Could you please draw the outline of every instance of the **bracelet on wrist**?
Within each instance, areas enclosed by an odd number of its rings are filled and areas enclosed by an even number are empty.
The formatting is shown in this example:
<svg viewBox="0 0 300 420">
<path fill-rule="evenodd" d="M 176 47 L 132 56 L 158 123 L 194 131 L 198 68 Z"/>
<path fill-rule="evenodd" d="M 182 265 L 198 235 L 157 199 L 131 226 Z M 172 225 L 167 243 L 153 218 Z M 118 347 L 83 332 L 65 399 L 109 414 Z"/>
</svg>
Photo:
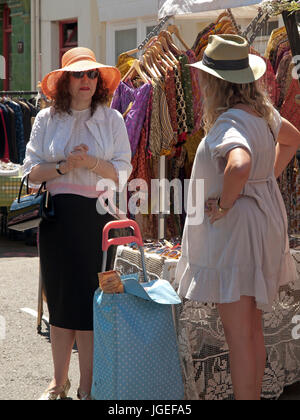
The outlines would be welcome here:
<svg viewBox="0 0 300 420">
<path fill-rule="evenodd" d="M 91 171 L 95 171 L 96 167 L 97 168 L 99 163 L 99 159 L 97 157 L 96 165 L 95 163 L 94 167 L 88 169 Z"/>
<path fill-rule="evenodd" d="M 231 209 L 231 207 L 229 208 L 225 208 L 221 207 L 220 203 L 221 199 L 221 198 L 220 196 L 217 203 L 218 209 L 218 211 L 221 213 L 223 213 Z"/>
<path fill-rule="evenodd" d="M 62 173 L 60 169 L 60 165 L 63 163 L 65 163 L 65 161 L 61 161 L 56 164 L 56 169 L 57 173 L 61 176 L 65 175 L 65 173 Z"/>
</svg>

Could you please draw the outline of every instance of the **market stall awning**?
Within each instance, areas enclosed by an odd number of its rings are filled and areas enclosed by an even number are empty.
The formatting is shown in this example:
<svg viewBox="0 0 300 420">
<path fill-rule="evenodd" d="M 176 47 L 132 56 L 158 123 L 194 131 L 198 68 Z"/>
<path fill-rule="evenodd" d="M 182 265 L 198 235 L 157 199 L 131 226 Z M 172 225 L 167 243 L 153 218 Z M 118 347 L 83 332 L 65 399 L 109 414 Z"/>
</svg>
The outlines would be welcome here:
<svg viewBox="0 0 300 420">
<path fill-rule="evenodd" d="M 261 3 L 261 0 L 193 0 L 159 0 L 159 18 L 162 18 L 166 16 L 176 16 L 194 14 L 204 14 L 208 17 L 212 11 L 216 11 L 223 10 L 229 8 L 234 8 L 235 15 L 238 14 L 238 17 L 245 17 L 249 16 L 249 11 L 253 11 L 257 10 L 257 5 Z"/>
</svg>

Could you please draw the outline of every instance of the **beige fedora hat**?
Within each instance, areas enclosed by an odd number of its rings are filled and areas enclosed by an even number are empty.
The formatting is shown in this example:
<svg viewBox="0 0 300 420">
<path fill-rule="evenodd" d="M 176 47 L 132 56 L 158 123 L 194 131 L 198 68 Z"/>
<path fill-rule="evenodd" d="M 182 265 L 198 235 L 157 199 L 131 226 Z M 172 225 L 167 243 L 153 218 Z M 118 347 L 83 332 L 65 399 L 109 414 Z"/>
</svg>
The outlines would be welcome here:
<svg viewBox="0 0 300 420">
<path fill-rule="evenodd" d="M 190 65 L 206 72 L 216 77 L 232 83 L 241 84 L 251 83 L 259 79 L 265 74 L 267 67 L 265 61 L 260 57 L 249 53 L 250 48 L 247 40 L 238 35 L 223 34 L 225 35 L 211 35 L 208 41 L 208 45 L 204 53 L 203 60 L 194 64 Z"/>
</svg>

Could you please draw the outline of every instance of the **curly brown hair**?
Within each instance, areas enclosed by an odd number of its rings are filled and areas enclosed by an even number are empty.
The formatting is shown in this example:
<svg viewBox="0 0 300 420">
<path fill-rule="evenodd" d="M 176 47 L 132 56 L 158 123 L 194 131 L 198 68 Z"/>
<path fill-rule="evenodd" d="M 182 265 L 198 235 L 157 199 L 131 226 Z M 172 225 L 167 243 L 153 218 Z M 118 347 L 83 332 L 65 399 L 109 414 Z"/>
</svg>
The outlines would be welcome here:
<svg viewBox="0 0 300 420">
<path fill-rule="evenodd" d="M 72 99 L 71 95 L 69 91 L 70 77 L 70 72 L 63 72 L 57 83 L 55 96 L 54 96 L 52 104 L 56 112 L 61 114 L 64 113 L 72 114 L 71 109 L 71 103 Z M 95 93 L 92 99 L 91 110 L 91 114 L 93 115 L 99 105 L 108 104 L 111 98 L 108 90 L 105 86 L 100 71 L 98 79 Z"/>
</svg>

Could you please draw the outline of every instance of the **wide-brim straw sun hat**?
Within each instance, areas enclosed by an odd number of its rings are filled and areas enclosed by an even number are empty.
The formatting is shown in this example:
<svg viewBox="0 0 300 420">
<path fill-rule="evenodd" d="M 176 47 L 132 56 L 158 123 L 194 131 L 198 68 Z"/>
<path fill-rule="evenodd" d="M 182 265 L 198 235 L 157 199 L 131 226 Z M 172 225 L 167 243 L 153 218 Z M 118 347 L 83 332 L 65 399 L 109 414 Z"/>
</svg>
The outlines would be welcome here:
<svg viewBox="0 0 300 420">
<path fill-rule="evenodd" d="M 232 83 L 241 84 L 247 84 L 258 80 L 265 74 L 267 67 L 265 61 L 260 57 L 249 53 L 250 49 L 248 42 L 246 39 L 238 35 L 223 34 L 225 35 L 211 35 L 208 40 L 208 45 L 204 53 L 203 60 L 190 65 L 216 77 Z"/>
<path fill-rule="evenodd" d="M 121 75 L 119 70 L 115 67 L 102 64 L 97 62 L 94 52 L 88 48 L 79 47 L 68 50 L 62 57 L 62 68 L 53 71 L 45 76 L 41 84 L 42 92 L 48 97 L 52 99 L 55 97 L 57 83 L 64 72 L 78 72 L 98 69 L 104 83 L 104 87 L 108 89 L 110 94 L 113 94 L 117 88 L 121 80 Z"/>
</svg>

